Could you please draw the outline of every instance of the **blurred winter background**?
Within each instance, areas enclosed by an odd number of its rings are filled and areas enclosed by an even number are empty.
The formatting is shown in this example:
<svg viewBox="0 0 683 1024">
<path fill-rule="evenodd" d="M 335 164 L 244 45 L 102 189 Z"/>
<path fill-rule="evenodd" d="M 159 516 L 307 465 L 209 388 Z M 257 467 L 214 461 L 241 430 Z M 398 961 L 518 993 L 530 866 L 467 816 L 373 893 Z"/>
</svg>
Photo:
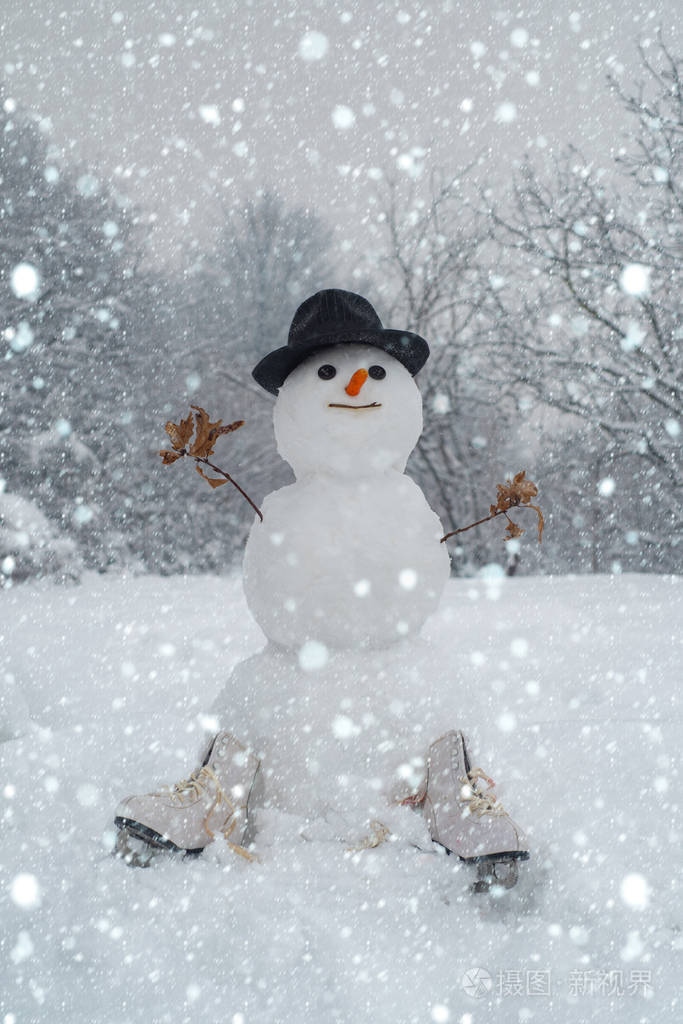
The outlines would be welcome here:
<svg viewBox="0 0 683 1024">
<path fill-rule="evenodd" d="M 284 340 L 296 304 L 320 286 L 344 287 L 367 294 L 389 326 L 408 326 L 429 338 L 434 356 L 421 376 L 427 428 L 409 467 L 449 529 L 485 514 L 503 476 L 522 468 L 538 483 L 549 523 L 542 549 L 529 531 L 523 539 L 519 573 L 673 571 L 680 567 L 680 267 L 682 218 L 680 8 L 676 2 L 534 2 L 521 8 L 486 2 L 398 3 L 234 3 L 169 0 L 163 4 L 3 0 L 0 165 L 1 466 L 0 565 L 3 586 L 41 576 L 75 579 L 86 569 L 164 573 L 223 571 L 238 563 L 252 512 L 236 493 L 210 492 L 187 467 L 162 468 L 163 423 L 198 402 L 223 419 L 246 418 L 245 428 L 221 443 L 220 461 L 257 500 L 290 477 L 273 449 L 270 400 L 250 379 L 252 365 Z M 457 575 L 508 559 L 498 529 L 466 533 L 452 556 Z"/>
</svg>

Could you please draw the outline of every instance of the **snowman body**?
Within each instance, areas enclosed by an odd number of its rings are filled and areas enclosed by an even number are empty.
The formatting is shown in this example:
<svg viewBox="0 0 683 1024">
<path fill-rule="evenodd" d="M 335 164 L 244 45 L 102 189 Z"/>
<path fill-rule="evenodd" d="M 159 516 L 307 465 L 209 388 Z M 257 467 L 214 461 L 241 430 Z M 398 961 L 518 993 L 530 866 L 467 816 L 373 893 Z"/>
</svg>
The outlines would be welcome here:
<svg viewBox="0 0 683 1024">
<path fill-rule="evenodd" d="M 450 571 L 448 552 L 440 542 L 442 527 L 419 487 L 402 471 L 422 429 L 421 397 L 411 374 L 393 357 L 366 344 L 345 344 L 328 348 L 311 357 L 290 374 L 278 394 L 274 418 L 278 449 L 294 470 L 297 482 L 270 494 L 263 503 L 264 520 L 253 523 L 244 558 L 244 588 L 250 610 L 269 639 L 280 646 L 299 649 L 309 641 L 335 649 L 382 648 L 415 634 L 438 603 Z"/>
</svg>

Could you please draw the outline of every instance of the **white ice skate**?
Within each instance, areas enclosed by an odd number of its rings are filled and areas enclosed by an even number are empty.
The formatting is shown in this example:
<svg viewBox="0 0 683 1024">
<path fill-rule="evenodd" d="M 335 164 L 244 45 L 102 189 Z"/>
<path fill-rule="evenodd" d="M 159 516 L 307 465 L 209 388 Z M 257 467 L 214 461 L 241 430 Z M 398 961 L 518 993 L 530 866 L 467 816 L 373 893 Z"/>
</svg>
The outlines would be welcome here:
<svg viewBox="0 0 683 1024">
<path fill-rule="evenodd" d="M 473 887 L 473 892 L 488 892 L 493 887 L 511 888 L 518 879 L 517 861 L 529 858 L 527 841 L 522 831 L 512 820 L 492 792 L 494 783 L 482 770 L 471 766 L 462 732 L 451 730 L 429 747 L 426 782 L 422 792 L 413 802 L 418 803 L 423 796 L 422 806 L 432 840 L 466 862 L 478 865 L 478 875 Z"/>
<path fill-rule="evenodd" d="M 198 856 L 220 833 L 235 852 L 252 859 L 243 845 L 247 831 L 249 807 L 260 765 L 259 760 L 229 733 L 221 732 L 212 739 L 201 766 L 186 779 L 172 787 L 144 795 L 127 797 L 115 811 L 115 823 L 119 830 L 115 853 L 132 866 L 146 867 L 160 850 Z"/>
</svg>

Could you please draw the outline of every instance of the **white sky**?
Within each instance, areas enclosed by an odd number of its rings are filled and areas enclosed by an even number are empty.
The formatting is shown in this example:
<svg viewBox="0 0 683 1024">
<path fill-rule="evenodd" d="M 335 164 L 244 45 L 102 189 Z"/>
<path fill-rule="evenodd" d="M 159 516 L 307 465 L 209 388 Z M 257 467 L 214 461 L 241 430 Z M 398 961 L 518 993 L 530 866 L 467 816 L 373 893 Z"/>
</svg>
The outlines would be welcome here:
<svg viewBox="0 0 683 1024">
<path fill-rule="evenodd" d="M 517 6 L 468 0 L 319 2 L 220 0 L 164 0 L 157 4 L 141 1 L 0 0 L 5 92 L 51 120 L 53 138 L 65 152 L 99 166 L 103 174 L 123 179 L 127 192 L 159 218 L 151 234 L 159 257 L 174 259 L 190 231 L 205 233 L 221 218 L 222 203 L 233 203 L 264 186 L 275 187 L 286 200 L 312 206 L 336 227 L 338 245 L 353 250 L 370 242 L 371 197 L 379 170 L 405 177 L 436 166 L 453 170 L 482 151 L 487 155 L 478 180 L 495 182 L 498 195 L 508 187 L 514 161 L 526 151 L 550 154 L 571 140 L 598 161 L 606 161 L 628 124 L 604 82 L 610 68 L 629 82 L 638 74 L 637 40 L 653 39 L 660 24 L 670 46 L 680 42 L 680 5 L 674 0 L 569 0 L 532 0 Z"/>
</svg>

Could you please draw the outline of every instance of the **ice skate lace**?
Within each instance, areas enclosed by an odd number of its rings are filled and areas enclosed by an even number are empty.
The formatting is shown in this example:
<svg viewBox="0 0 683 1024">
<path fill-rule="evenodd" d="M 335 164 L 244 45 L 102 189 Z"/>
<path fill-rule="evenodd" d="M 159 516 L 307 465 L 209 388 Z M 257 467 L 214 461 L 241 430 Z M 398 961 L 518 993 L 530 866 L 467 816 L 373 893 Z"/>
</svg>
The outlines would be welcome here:
<svg viewBox="0 0 683 1024">
<path fill-rule="evenodd" d="M 227 809 L 228 815 L 224 824 L 220 831 L 229 847 L 236 853 L 252 862 L 256 857 L 239 844 L 231 842 L 229 838 L 237 827 L 237 810 L 234 804 L 225 793 L 219 781 L 211 767 L 204 766 L 191 774 L 187 779 L 175 784 L 169 794 L 171 800 L 182 806 L 188 797 L 194 800 L 206 795 L 212 796 L 213 800 L 206 813 L 203 824 L 205 830 L 211 839 L 215 839 L 215 834 L 208 825 L 209 818 L 218 807 L 223 806 Z"/>
<path fill-rule="evenodd" d="M 460 796 L 467 804 L 469 813 L 480 817 L 486 814 L 497 816 L 505 815 L 506 813 L 502 805 L 492 793 L 495 782 L 479 768 L 472 768 L 464 776 L 459 776 L 459 780 L 462 785 Z M 487 783 L 486 789 L 482 789 L 482 780 Z"/>
</svg>

